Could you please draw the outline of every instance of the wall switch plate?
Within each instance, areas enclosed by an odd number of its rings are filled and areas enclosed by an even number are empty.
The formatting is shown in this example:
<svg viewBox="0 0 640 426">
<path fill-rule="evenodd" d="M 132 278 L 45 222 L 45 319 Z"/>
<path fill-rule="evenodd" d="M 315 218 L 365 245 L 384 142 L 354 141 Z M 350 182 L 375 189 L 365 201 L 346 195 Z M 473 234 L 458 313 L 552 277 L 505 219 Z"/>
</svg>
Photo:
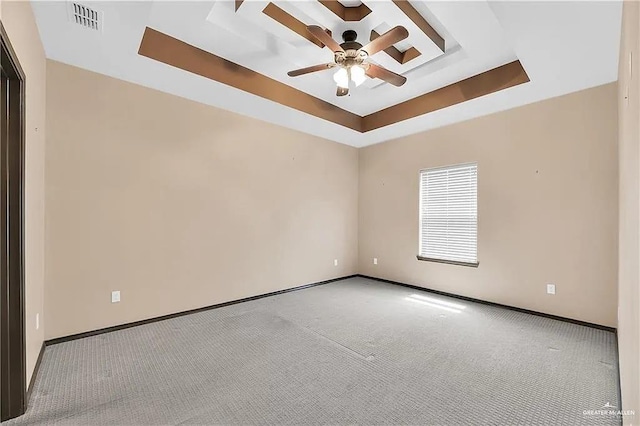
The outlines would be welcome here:
<svg viewBox="0 0 640 426">
<path fill-rule="evenodd" d="M 40 325 L 39 322 L 39 313 L 37 313 L 36 316 L 36 330 L 38 330 Z"/>
<path fill-rule="evenodd" d="M 547 284 L 547 294 L 550 294 L 555 295 L 556 293 L 556 289 L 555 284 Z"/>
<path fill-rule="evenodd" d="M 373 258 L 373 264 L 376 265 L 378 264 L 378 260 L 377 258 Z"/>
<path fill-rule="evenodd" d="M 114 303 L 120 302 L 120 291 L 112 291 L 111 296 L 111 302 Z"/>
<path fill-rule="evenodd" d="M 334 259 L 334 266 L 338 266 L 338 260 L 336 259 Z"/>
</svg>

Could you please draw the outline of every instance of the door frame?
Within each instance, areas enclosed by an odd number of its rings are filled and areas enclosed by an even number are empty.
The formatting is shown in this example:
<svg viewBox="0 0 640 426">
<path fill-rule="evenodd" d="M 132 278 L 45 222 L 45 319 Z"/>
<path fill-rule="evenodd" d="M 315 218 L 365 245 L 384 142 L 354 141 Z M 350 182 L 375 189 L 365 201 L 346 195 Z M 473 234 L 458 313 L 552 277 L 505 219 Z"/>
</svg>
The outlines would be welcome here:
<svg viewBox="0 0 640 426">
<path fill-rule="evenodd" d="M 24 244 L 24 158 L 25 136 L 25 75 L 19 63 L 3 25 L 0 20 L 0 72 L 3 82 L 8 85 L 0 90 L 4 96 L 0 98 L 0 267 L 0 417 L 2 421 L 22 415 L 26 409 L 26 346 L 25 323 Z"/>
</svg>

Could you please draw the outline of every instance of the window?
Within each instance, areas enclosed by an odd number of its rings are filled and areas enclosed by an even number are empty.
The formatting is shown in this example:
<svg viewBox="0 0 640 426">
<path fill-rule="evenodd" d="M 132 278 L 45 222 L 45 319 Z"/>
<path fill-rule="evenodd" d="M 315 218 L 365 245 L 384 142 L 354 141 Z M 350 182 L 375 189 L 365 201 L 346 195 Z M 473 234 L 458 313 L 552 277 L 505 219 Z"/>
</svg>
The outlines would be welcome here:
<svg viewBox="0 0 640 426">
<path fill-rule="evenodd" d="M 477 253 L 477 164 L 473 163 L 421 170 L 420 176 L 420 219 L 419 252 L 418 259 L 473 266 L 478 266 Z"/>
</svg>

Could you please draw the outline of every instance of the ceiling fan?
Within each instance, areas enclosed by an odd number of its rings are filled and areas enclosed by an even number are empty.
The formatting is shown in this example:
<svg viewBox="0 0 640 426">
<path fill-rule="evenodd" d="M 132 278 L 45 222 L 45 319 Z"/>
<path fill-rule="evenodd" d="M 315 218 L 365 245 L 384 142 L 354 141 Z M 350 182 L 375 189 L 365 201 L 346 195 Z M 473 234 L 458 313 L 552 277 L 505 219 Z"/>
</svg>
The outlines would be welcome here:
<svg viewBox="0 0 640 426">
<path fill-rule="evenodd" d="M 403 26 L 397 26 L 377 38 L 364 46 L 356 41 L 357 33 L 351 29 L 346 31 L 341 35 L 345 43 L 339 44 L 320 26 L 312 25 L 307 27 L 307 31 L 322 43 L 334 52 L 334 62 L 312 66 L 288 72 L 289 77 L 294 77 L 310 73 L 335 68 L 339 68 L 333 77 L 337 85 L 337 96 L 346 96 L 349 92 L 349 82 L 351 81 L 357 86 L 363 83 L 367 76 L 371 78 L 378 78 L 396 86 L 402 86 L 406 81 L 406 77 L 395 73 L 375 64 L 368 62 L 367 59 L 374 54 L 389 47 L 398 42 L 408 37 L 408 32 Z"/>
</svg>

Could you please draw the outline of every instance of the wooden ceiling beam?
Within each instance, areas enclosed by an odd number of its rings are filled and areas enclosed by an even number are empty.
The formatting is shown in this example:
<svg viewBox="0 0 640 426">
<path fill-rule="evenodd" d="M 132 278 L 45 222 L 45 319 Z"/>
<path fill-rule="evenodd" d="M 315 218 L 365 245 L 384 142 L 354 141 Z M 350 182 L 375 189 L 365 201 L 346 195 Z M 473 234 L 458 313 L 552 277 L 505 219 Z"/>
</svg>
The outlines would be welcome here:
<svg viewBox="0 0 640 426">
<path fill-rule="evenodd" d="M 269 77 L 186 43 L 168 35 L 147 27 L 144 34 L 137 54 L 252 94 L 296 110 L 362 133 L 390 125 L 528 82 L 530 78 L 518 60 L 512 62 L 378 111 L 365 116 L 358 115 Z M 374 91 L 368 94 L 374 97 Z M 328 78 L 327 84 L 332 84 Z"/>
<path fill-rule="evenodd" d="M 394 46 L 391 46 L 383 51 L 399 63 L 402 64 L 409 62 L 411 60 L 416 58 L 422 54 L 414 47 L 412 47 L 402 52 Z M 373 41 L 381 35 L 374 30 L 372 30 L 370 36 L 370 40 Z"/>
<path fill-rule="evenodd" d="M 392 0 L 395 5 L 413 22 L 417 25 L 426 36 L 443 52 L 445 51 L 445 41 L 429 23 L 425 19 L 407 0 Z"/>
<path fill-rule="evenodd" d="M 345 6 L 337 0 L 319 0 L 319 2 L 336 15 L 346 22 L 356 22 L 361 20 L 369 14 L 371 13 L 371 9 L 369 9 L 363 2 L 359 6 L 353 7 L 347 7 Z"/>
<path fill-rule="evenodd" d="M 458 104 L 530 81 L 528 76 L 518 59 L 512 62 L 428 93 L 416 97 L 396 105 L 381 110 L 363 117 L 363 132 L 367 132 Z"/>
<path fill-rule="evenodd" d="M 291 15 L 273 3 L 269 3 L 263 10 L 263 13 L 291 30 L 299 35 L 315 44 L 321 48 L 326 46 L 307 31 L 307 25 Z M 327 30 L 326 32 L 331 36 L 331 32 Z"/>
<path fill-rule="evenodd" d="M 161 32 L 147 27 L 144 33 L 139 49 L 138 54 L 197 75 L 207 78 L 311 115 L 357 131 L 361 131 L 362 117 L 264 75 L 191 45 Z"/>
</svg>

